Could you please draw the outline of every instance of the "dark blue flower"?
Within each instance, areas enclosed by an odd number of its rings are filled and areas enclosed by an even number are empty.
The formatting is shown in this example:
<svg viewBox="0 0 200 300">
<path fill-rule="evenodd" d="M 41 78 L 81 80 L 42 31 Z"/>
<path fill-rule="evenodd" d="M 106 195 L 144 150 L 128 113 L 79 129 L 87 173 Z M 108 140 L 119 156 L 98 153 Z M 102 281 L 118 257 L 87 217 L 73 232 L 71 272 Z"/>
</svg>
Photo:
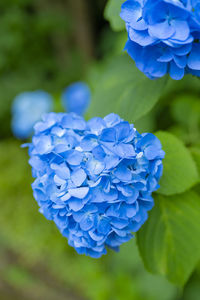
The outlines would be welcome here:
<svg viewBox="0 0 200 300">
<path fill-rule="evenodd" d="M 72 112 L 77 114 L 79 115 L 83 115 L 86 111 L 90 103 L 91 99 L 91 93 L 89 87 L 83 82 L 77 82 L 70 85 L 70 86 L 66 88 L 62 95 L 62 100 L 66 111 L 70 113 Z"/>
<path fill-rule="evenodd" d="M 132 124 L 124 121 L 117 115 L 111 114 L 102 119 L 94 118 L 87 122 L 81 117 L 75 114 L 51 113 L 44 115 L 43 120 L 35 125 L 35 134 L 29 147 L 30 163 L 35 180 L 32 186 L 35 198 L 39 205 L 41 213 L 49 220 L 53 220 L 61 232 L 68 240 L 69 245 L 75 248 L 78 253 L 88 255 L 97 258 L 106 253 L 106 246 L 117 251 L 121 244 L 131 239 L 133 235 L 144 223 L 147 219 L 149 210 L 153 207 L 154 203 L 151 193 L 159 188 L 158 182 L 162 174 L 164 153 L 160 141 L 151 133 L 139 134 Z"/>
<path fill-rule="evenodd" d="M 200 77 L 200 15 L 199 11 L 200 5 L 200 0 L 128 0 L 122 5 L 121 18 L 126 22 L 126 26 L 128 33 L 128 41 L 125 48 L 130 56 L 134 59 L 138 68 L 147 76 L 152 79 L 162 77 L 168 72 L 173 79 L 178 80 L 182 78 L 186 73 L 190 73 Z"/>
<path fill-rule="evenodd" d="M 34 124 L 40 120 L 42 114 L 47 113 L 51 111 L 53 107 L 53 100 L 51 96 L 47 93 L 43 91 L 35 91 L 33 92 L 25 92 L 18 95 L 14 100 L 12 107 L 12 130 L 14 135 L 18 138 L 22 139 L 26 139 L 31 136 L 33 132 L 33 128 Z"/>
</svg>

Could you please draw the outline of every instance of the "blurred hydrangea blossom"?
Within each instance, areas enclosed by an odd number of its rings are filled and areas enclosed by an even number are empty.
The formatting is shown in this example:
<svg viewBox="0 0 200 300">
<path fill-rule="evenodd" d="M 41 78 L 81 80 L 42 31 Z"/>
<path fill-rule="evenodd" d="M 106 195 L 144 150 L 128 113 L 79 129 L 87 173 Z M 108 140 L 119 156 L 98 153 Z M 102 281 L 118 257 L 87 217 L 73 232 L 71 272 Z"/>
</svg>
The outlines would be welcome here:
<svg viewBox="0 0 200 300">
<path fill-rule="evenodd" d="M 70 85 L 70 86 L 65 89 L 62 95 L 62 99 L 63 105 L 66 111 L 69 113 L 73 112 L 79 115 L 83 115 L 86 111 L 89 106 L 91 99 L 91 92 L 88 86 L 88 85 L 83 82 L 77 82 Z"/>
<path fill-rule="evenodd" d="M 40 211 L 48 220 L 53 220 L 64 237 L 68 238 L 69 245 L 75 248 L 79 254 L 84 254 L 97 258 L 106 253 L 106 246 L 115 250 L 123 243 L 131 239 L 134 232 L 138 231 L 147 219 L 149 210 L 153 208 L 154 202 L 151 193 L 159 188 L 158 182 L 162 174 L 163 167 L 162 162 L 165 154 L 157 137 L 150 133 L 139 134 L 132 124 L 124 121 L 117 115 L 111 114 L 103 118 L 94 118 L 86 122 L 82 117 L 72 113 L 68 114 L 60 113 L 51 113 L 43 116 L 43 120 L 35 125 L 35 132 L 32 141 L 29 145 L 30 163 L 33 175 L 36 179 L 32 185 L 34 196 L 40 207 Z"/>
<path fill-rule="evenodd" d="M 152 79 L 162 77 L 168 72 L 174 80 L 180 80 L 187 72 L 200 77 L 200 0 L 128 0 L 122 5 L 121 18 L 126 22 L 126 26 L 128 33 L 128 40 L 125 49 L 135 62 L 137 67 L 147 76 Z"/>
<path fill-rule="evenodd" d="M 22 139 L 26 139 L 32 135 L 33 131 L 33 127 L 41 118 L 42 114 L 52 111 L 53 107 L 53 100 L 51 96 L 47 93 L 39 90 L 40 91 L 26 92 L 22 93 L 17 96 L 14 100 L 12 107 L 12 125 L 11 123 L 13 133 L 16 137 Z"/>
</svg>

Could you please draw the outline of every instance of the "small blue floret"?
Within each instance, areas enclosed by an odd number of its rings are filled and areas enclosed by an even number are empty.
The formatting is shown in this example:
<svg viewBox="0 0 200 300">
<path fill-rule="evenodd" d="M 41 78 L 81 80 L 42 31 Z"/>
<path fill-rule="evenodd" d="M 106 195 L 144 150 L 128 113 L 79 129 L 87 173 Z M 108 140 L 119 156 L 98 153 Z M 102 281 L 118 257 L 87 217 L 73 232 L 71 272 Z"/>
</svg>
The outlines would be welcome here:
<svg viewBox="0 0 200 300">
<path fill-rule="evenodd" d="M 87 122 L 82 117 L 72 113 L 68 114 L 60 113 L 51 113 L 43 116 L 43 120 L 35 125 L 35 132 L 32 141 L 29 145 L 30 163 L 35 180 L 32 185 L 34 196 L 40 207 L 40 211 L 48 220 L 53 220 L 64 237 L 68 238 L 68 243 L 80 254 L 84 254 L 97 258 L 105 254 L 107 247 L 117 250 L 121 244 L 131 239 L 133 235 L 144 223 L 148 217 L 148 211 L 153 208 L 154 202 L 151 193 L 159 188 L 159 180 L 162 174 L 163 167 L 162 162 L 164 155 L 161 144 L 157 137 L 149 133 L 139 134 L 133 125 L 121 119 L 118 115 L 111 114 L 103 118 L 94 118 Z"/>
<path fill-rule="evenodd" d="M 18 95 L 14 100 L 12 107 L 12 125 L 11 123 L 13 133 L 16 137 L 22 139 L 26 139 L 31 136 L 33 132 L 33 128 L 34 124 L 40 120 L 42 114 L 50 112 L 53 108 L 53 100 L 51 96 L 47 93 L 43 91 L 35 91 L 33 92 L 25 92 Z"/>
<path fill-rule="evenodd" d="M 91 99 L 91 93 L 89 88 L 88 85 L 83 82 L 77 82 L 70 85 L 70 86 L 66 88 L 62 95 L 62 101 L 66 111 L 69 113 L 73 112 L 79 115 L 83 115 L 86 111 L 89 106 Z"/>
</svg>

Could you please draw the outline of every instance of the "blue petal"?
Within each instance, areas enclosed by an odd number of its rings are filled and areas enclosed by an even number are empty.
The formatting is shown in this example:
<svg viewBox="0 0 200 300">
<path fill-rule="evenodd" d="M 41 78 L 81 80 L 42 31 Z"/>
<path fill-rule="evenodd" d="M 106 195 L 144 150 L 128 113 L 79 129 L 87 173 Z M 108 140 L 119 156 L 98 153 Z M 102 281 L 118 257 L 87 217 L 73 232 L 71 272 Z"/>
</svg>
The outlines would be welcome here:
<svg viewBox="0 0 200 300">
<path fill-rule="evenodd" d="M 110 114 L 105 117 L 104 116 L 104 120 L 106 123 L 107 127 L 111 127 L 116 125 L 122 121 L 119 116 L 119 115 L 112 113 Z"/>
<path fill-rule="evenodd" d="M 195 70 L 200 70 L 200 44 L 196 44 L 196 46 L 194 43 L 191 53 L 189 55 L 187 64 L 190 69 Z"/>
<path fill-rule="evenodd" d="M 87 164 L 87 168 L 91 175 L 98 175 L 104 170 L 105 166 L 106 165 L 102 162 L 94 159 L 90 159 L 92 160 L 89 160 Z"/>
<path fill-rule="evenodd" d="M 146 46 L 154 44 L 157 40 L 157 38 L 153 37 L 150 36 L 147 31 L 137 31 L 131 28 L 130 27 L 129 34 L 129 38 L 133 41 L 137 43 L 141 46 Z"/>
<path fill-rule="evenodd" d="M 65 128 L 77 130 L 84 130 L 86 127 L 86 123 L 83 118 L 79 117 L 76 115 L 70 114 L 68 114 L 64 116 L 61 123 L 64 129 Z"/>
<path fill-rule="evenodd" d="M 173 20 L 172 23 L 175 30 L 175 33 L 172 38 L 174 39 L 172 40 L 176 40 L 183 41 L 187 40 L 190 35 L 190 29 L 187 21 L 183 20 Z"/>
<path fill-rule="evenodd" d="M 179 80 L 183 78 L 184 76 L 184 72 L 185 74 L 184 68 L 180 68 L 172 61 L 170 64 L 170 74 L 171 78 L 175 80 Z"/>
<path fill-rule="evenodd" d="M 160 149 L 154 146 L 155 145 L 150 146 L 152 145 L 149 146 L 144 149 L 144 153 L 145 157 L 149 160 L 153 160 L 154 159 L 160 155 Z"/>
<path fill-rule="evenodd" d="M 80 222 L 80 226 L 83 231 L 87 231 L 91 230 L 92 227 L 93 229 L 94 223 L 94 216 L 92 215 L 85 215 Z"/>
<path fill-rule="evenodd" d="M 52 170 L 55 170 L 56 174 L 57 175 L 61 178 L 67 180 L 65 179 L 69 179 L 70 177 L 70 171 L 68 167 L 67 167 L 65 163 L 64 163 L 60 165 L 59 165 L 52 163 L 50 166 Z"/>
<path fill-rule="evenodd" d="M 83 158 L 83 153 L 79 151 L 75 150 L 72 150 L 68 151 L 66 159 L 69 164 L 72 165 L 76 166 L 80 165 L 81 162 Z"/>
<path fill-rule="evenodd" d="M 97 136 L 92 134 L 89 134 L 85 136 L 82 140 L 80 144 L 81 148 L 85 151 L 90 151 L 98 145 L 97 138 Z"/>
<path fill-rule="evenodd" d="M 90 131 L 96 135 L 96 134 L 100 134 L 102 130 L 106 127 L 106 123 L 105 122 L 102 118 L 96 117 L 88 121 L 88 126 L 90 129 Z"/>
<path fill-rule="evenodd" d="M 69 189 L 68 191 L 71 196 L 76 198 L 81 199 L 85 198 L 89 191 L 89 188 L 87 187 L 78 187 L 80 188 Z"/>
<path fill-rule="evenodd" d="M 130 170 L 125 166 L 124 165 L 120 165 L 114 172 L 114 175 L 119 179 L 126 182 L 131 180 L 132 179 L 132 175 Z"/>
<path fill-rule="evenodd" d="M 82 185 L 86 178 L 86 174 L 84 170 L 81 168 L 74 170 L 71 175 L 71 179 L 76 186 L 78 187 Z"/>
<path fill-rule="evenodd" d="M 100 217 L 97 227 L 97 229 L 99 233 L 106 235 L 110 232 L 111 226 L 110 227 L 110 222 L 109 218 L 103 217 L 101 219 Z"/>
<path fill-rule="evenodd" d="M 153 37 L 159 39 L 167 39 L 173 36 L 175 32 L 175 28 L 174 27 L 170 25 L 168 21 L 165 21 L 161 23 L 155 23 L 154 25 L 150 25 L 148 28 L 149 34 Z"/>
<path fill-rule="evenodd" d="M 70 208 L 71 209 L 76 212 L 77 211 L 81 210 L 84 206 L 83 200 L 82 202 L 80 199 L 71 198 L 68 202 L 68 204 Z"/>
<path fill-rule="evenodd" d="M 108 143 L 112 142 L 111 143 L 116 141 L 116 132 L 114 128 L 106 128 L 108 129 L 103 129 L 103 130 L 100 137 L 100 141 L 105 142 L 110 142 Z"/>
<path fill-rule="evenodd" d="M 52 148 L 52 144 L 51 137 L 49 136 L 43 135 L 45 136 L 43 136 L 33 139 L 33 143 L 35 144 L 35 148 L 38 153 L 42 155 L 51 152 Z"/>
<path fill-rule="evenodd" d="M 130 130 L 130 126 L 129 123 L 124 121 L 125 122 L 121 122 L 114 127 L 116 131 L 116 137 L 117 141 L 121 141 L 125 139 L 129 134 Z"/>
<path fill-rule="evenodd" d="M 129 144 L 126 144 L 122 143 L 114 147 L 114 151 L 116 155 L 120 155 L 118 156 L 122 158 L 127 158 L 135 156 L 135 151 L 133 145 Z"/>
</svg>

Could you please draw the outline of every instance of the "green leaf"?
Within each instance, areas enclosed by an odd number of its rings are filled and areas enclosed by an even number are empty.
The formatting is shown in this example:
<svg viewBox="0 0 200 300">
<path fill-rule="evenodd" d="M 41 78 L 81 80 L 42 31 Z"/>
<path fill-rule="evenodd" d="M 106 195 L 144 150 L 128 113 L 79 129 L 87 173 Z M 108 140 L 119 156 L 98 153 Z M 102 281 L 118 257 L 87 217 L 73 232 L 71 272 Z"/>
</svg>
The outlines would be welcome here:
<svg viewBox="0 0 200 300">
<path fill-rule="evenodd" d="M 105 19 L 107 19 L 110 23 L 111 26 L 114 31 L 121 31 L 125 29 L 125 23 L 120 17 L 121 6 L 124 2 L 124 0 L 109 0 L 105 8 L 104 15 Z"/>
<path fill-rule="evenodd" d="M 195 162 L 198 170 L 199 176 L 200 178 L 200 147 L 195 146 L 195 147 L 190 148 L 190 151 Z"/>
<path fill-rule="evenodd" d="M 181 300 L 199 300 L 200 290 L 200 274 L 197 273 L 199 272 L 194 272 L 191 277 L 189 281 L 184 288 L 183 294 L 182 295 Z"/>
<path fill-rule="evenodd" d="M 149 218 L 137 235 L 137 239 L 140 252 L 146 268 L 151 272 L 161 274 L 167 277 L 170 281 L 179 285 L 183 285 L 187 280 L 191 274 L 200 259 L 200 197 L 193 190 L 185 193 L 168 197 L 161 195 L 156 195 L 156 204 L 154 209 L 150 213 Z"/>
<path fill-rule="evenodd" d="M 103 70 L 102 74 L 95 86 L 90 111 L 91 115 L 104 117 L 106 115 L 113 112 L 118 114 L 127 121 L 134 122 L 149 112 L 158 101 L 163 89 L 166 79 L 156 80 L 152 81 L 137 69 L 132 59 L 128 55 L 124 54 L 125 55 L 118 56 L 108 62 Z"/>
<path fill-rule="evenodd" d="M 163 149 L 166 154 L 164 161 L 163 159 L 163 164 L 164 168 L 163 175 L 160 181 L 160 185 L 161 187 L 158 191 L 158 193 L 166 195 L 171 195 L 175 194 L 182 193 L 189 189 L 197 183 L 198 183 L 199 179 L 197 168 L 195 163 L 190 152 L 179 139 L 170 133 L 166 132 L 157 132 L 156 135 L 162 143 Z"/>
<path fill-rule="evenodd" d="M 175 120 L 177 124 L 169 129 L 172 130 L 176 134 L 180 134 L 181 138 L 183 138 L 186 143 L 190 145 L 195 143 L 200 140 L 200 132 L 199 128 L 200 122 L 200 98 L 197 96 L 190 93 L 186 93 L 178 95 L 177 95 L 174 100 L 172 102 L 170 107 L 172 116 L 174 120 Z"/>
<path fill-rule="evenodd" d="M 171 108 L 171 112 L 174 119 L 183 126 L 189 127 L 190 130 L 190 127 L 193 132 L 196 126 L 197 128 L 200 118 L 200 98 L 195 95 L 191 95 L 191 93 L 183 93 L 185 94 L 178 95 L 172 103 Z"/>
</svg>

